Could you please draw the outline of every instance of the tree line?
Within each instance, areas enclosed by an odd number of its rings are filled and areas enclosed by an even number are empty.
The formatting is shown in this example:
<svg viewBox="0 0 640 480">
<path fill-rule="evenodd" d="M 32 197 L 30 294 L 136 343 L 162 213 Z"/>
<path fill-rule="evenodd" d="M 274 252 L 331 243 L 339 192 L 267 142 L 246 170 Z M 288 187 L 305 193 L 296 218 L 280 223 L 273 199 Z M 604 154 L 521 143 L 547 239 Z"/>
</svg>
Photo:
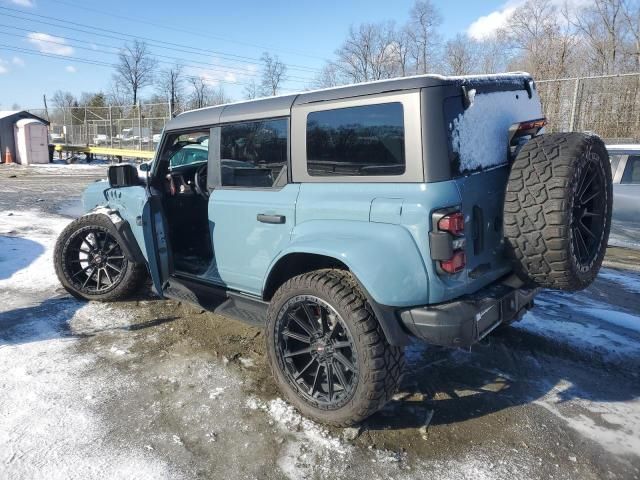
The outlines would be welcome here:
<svg viewBox="0 0 640 480">
<path fill-rule="evenodd" d="M 218 80 L 206 74 L 188 74 L 187 70 L 180 62 L 163 69 L 158 68 L 158 62 L 144 41 L 135 40 L 124 45 L 119 54 L 111 84 L 107 92 L 83 93 L 78 98 L 70 92 L 57 90 L 51 100 L 56 107 L 73 111 L 88 108 L 97 108 L 113 106 L 137 105 L 141 100 L 141 93 L 149 88 L 153 88 L 153 94 L 143 100 L 145 104 L 169 104 L 173 116 L 182 111 L 227 103 L 231 100 Z M 287 78 L 287 66 L 276 56 L 265 52 L 261 57 L 262 70 L 259 76 L 259 83 L 254 77 L 245 85 L 244 94 L 247 99 L 278 94 Z"/>
<path fill-rule="evenodd" d="M 358 24 L 351 27 L 346 38 L 335 53 L 335 58 L 326 62 L 316 84 L 323 87 L 425 73 L 440 73 L 454 75 L 479 74 L 518 70 L 527 71 L 539 80 L 579 76 L 606 75 L 640 71 L 640 2 L 633 0 L 598 0 L 560 4 L 548 0 L 529 0 L 517 7 L 510 9 L 503 26 L 481 39 L 473 39 L 465 33 L 443 42 L 441 31 L 442 14 L 430 0 L 417 0 L 410 11 L 408 21 L 401 25 L 391 22 Z"/>
<path fill-rule="evenodd" d="M 344 40 L 308 87 L 325 87 L 418 74 L 433 73 L 460 75 L 522 70 L 529 72 L 538 80 L 582 76 L 607 75 L 640 71 L 640 2 L 633 0 L 598 0 L 560 4 L 551 0 L 530 0 L 510 10 L 503 26 L 480 40 L 463 33 L 445 41 L 441 31 L 443 15 L 431 0 L 415 0 L 404 25 L 394 22 L 364 23 L 351 26 Z M 231 100 L 219 82 L 207 75 L 189 74 L 188 69 L 179 63 L 162 69 L 145 42 L 137 40 L 125 45 L 120 52 L 110 88 L 106 93 L 82 94 L 78 99 L 72 93 L 57 91 L 52 99 L 54 106 L 68 108 L 98 107 L 113 105 L 137 105 L 142 92 L 152 88 L 154 93 L 145 99 L 145 103 L 169 103 L 174 114 L 184 110 L 225 103 Z M 280 94 L 288 78 L 286 65 L 276 56 L 266 52 L 261 57 L 261 71 L 245 82 L 243 96 L 247 99 Z"/>
</svg>

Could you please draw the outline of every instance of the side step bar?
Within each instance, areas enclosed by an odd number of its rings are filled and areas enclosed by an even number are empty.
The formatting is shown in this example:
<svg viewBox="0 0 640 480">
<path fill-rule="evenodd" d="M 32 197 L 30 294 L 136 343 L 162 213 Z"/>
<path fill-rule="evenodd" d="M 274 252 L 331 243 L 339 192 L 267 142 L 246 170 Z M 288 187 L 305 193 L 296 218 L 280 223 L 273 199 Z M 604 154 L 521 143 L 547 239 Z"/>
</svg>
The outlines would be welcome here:
<svg viewBox="0 0 640 480">
<path fill-rule="evenodd" d="M 164 295 L 175 300 L 188 302 L 199 306 L 206 310 L 256 326 L 263 327 L 266 322 L 266 313 L 269 304 L 261 299 L 216 286 L 181 275 L 171 276 L 164 289 Z"/>
</svg>

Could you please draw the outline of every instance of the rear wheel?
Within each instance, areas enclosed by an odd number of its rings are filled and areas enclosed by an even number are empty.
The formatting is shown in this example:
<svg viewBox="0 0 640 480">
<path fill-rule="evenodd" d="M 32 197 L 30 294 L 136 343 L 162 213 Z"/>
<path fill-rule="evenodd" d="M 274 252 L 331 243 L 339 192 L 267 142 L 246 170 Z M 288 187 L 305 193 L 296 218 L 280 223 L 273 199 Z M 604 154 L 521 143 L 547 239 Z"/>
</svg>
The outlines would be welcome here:
<svg viewBox="0 0 640 480">
<path fill-rule="evenodd" d="M 344 426 L 360 422 L 381 408 L 391 398 L 399 383 L 404 363 L 403 349 L 389 345 L 365 298 L 351 275 L 347 272 L 336 270 L 321 270 L 294 277 L 281 286 L 273 297 L 268 312 L 267 337 L 268 358 L 276 381 L 288 400 L 304 414 L 323 423 Z"/>
<path fill-rule="evenodd" d="M 122 247 L 119 242 L 119 237 L 109 219 L 102 215 L 89 215 L 77 219 L 64 229 L 57 241 L 54 252 L 54 261 L 56 273 L 60 281 L 67 291 L 78 298 L 108 301 L 126 298 L 136 291 L 144 282 L 145 267 L 127 259 Z"/>
<path fill-rule="evenodd" d="M 572 291 L 586 288 L 597 276 L 606 251 L 611 221 L 612 199 L 612 182 L 609 158 L 603 142 L 596 136 L 577 133 L 564 133 L 536 136 L 524 146 L 514 161 L 507 187 L 504 210 L 504 231 L 508 249 L 512 256 L 516 273 L 524 280 L 541 287 Z"/>
</svg>

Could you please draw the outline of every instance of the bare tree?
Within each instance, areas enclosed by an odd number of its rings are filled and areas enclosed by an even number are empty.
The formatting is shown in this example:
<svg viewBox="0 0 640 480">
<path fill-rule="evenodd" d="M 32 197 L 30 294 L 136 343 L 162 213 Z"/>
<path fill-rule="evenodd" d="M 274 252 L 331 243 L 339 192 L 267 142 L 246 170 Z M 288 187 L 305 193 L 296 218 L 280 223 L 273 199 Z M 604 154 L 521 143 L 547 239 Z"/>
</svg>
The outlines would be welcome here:
<svg viewBox="0 0 640 480">
<path fill-rule="evenodd" d="M 267 96 L 272 95 L 274 96 L 278 94 L 283 83 L 286 79 L 287 66 L 276 56 L 271 56 L 267 51 L 262 55 L 261 60 L 264 65 L 262 75 L 261 89 L 263 95 Z"/>
<path fill-rule="evenodd" d="M 442 22 L 442 17 L 438 8 L 429 0 L 416 0 L 410 12 L 410 16 L 407 31 L 412 41 L 412 55 L 414 59 L 416 73 L 429 73 L 433 68 L 436 62 L 437 56 L 437 52 L 440 42 L 440 38 L 438 30 Z"/>
<path fill-rule="evenodd" d="M 171 113 L 174 117 L 177 113 L 177 108 L 182 101 L 184 80 L 183 75 L 183 67 L 179 64 L 175 64 L 175 65 L 161 71 L 157 79 L 157 90 L 164 98 L 169 100 Z"/>
<path fill-rule="evenodd" d="M 219 105 L 229 103 L 233 100 L 227 95 L 222 86 L 218 86 L 217 88 L 212 88 L 210 92 L 210 96 L 208 100 L 208 105 L 212 106 L 215 105 Z"/>
<path fill-rule="evenodd" d="M 623 2 L 623 14 L 625 22 L 629 32 L 630 40 L 627 49 L 627 54 L 631 59 L 632 69 L 636 71 L 640 71 L 640 2 L 635 1 L 632 5 L 628 2 Z"/>
<path fill-rule="evenodd" d="M 244 98 L 248 100 L 254 99 L 260 96 L 260 88 L 253 77 L 244 87 Z"/>
<path fill-rule="evenodd" d="M 316 78 L 314 82 L 314 86 L 320 88 L 328 88 L 337 86 L 342 84 L 341 78 L 338 73 L 336 65 L 332 62 L 327 62 L 322 68 L 320 72 Z"/>
<path fill-rule="evenodd" d="M 456 37 L 450 40 L 445 44 L 444 57 L 443 61 L 448 74 L 457 75 L 466 75 L 478 72 L 479 44 L 465 35 L 459 34 Z"/>
<path fill-rule="evenodd" d="M 577 38 L 567 18 L 550 0 L 528 0 L 525 4 L 515 9 L 502 33 L 515 54 L 511 67 L 526 70 L 538 79 L 560 78 L 571 74 L 575 58 Z"/>
<path fill-rule="evenodd" d="M 353 83 L 390 78 L 397 74 L 397 51 L 395 42 L 395 32 L 393 24 L 367 24 L 351 27 L 347 38 L 341 47 L 336 51 L 337 59 L 334 63 L 334 68 L 337 74 L 348 82 Z"/>
<path fill-rule="evenodd" d="M 52 100 L 53 104 L 58 108 L 62 109 L 63 108 L 69 108 L 74 106 L 78 104 L 76 97 L 71 93 L 58 90 L 53 94 Z"/>
<path fill-rule="evenodd" d="M 134 40 L 133 44 L 126 44 L 119 54 L 119 62 L 116 66 L 115 80 L 128 90 L 132 102 L 135 106 L 138 100 L 140 90 L 152 84 L 156 65 L 156 61 L 151 55 L 145 42 Z"/>
<path fill-rule="evenodd" d="M 207 106 L 211 95 L 211 90 L 209 85 L 204 77 L 200 76 L 195 76 L 193 77 L 189 77 L 189 82 L 192 89 L 191 97 L 190 102 L 190 107 L 195 109 L 200 108 Z"/>
</svg>

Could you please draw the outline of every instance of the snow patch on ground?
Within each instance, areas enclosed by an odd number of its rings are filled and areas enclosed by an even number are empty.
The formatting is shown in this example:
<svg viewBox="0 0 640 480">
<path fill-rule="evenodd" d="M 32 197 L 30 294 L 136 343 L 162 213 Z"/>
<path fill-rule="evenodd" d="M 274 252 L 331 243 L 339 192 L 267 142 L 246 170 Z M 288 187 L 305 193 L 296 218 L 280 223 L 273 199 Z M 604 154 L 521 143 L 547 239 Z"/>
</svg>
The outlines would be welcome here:
<svg viewBox="0 0 640 480">
<path fill-rule="evenodd" d="M 53 268 L 53 250 L 57 236 L 70 221 L 69 219 L 44 215 L 42 212 L 33 210 L 17 212 L 0 212 L 0 290 L 10 289 L 23 290 L 43 293 L 48 289 L 55 289 L 59 284 Z"/>
<path fill-rule="evenodd" d="M 247 400 L 246 406 L 253 410 L 262 410 L 268 413 L 275 423 L 285 431 L 298 436 L 302 440 L 308 441 L 319 447 L 333 451 L 335 453 L 343 455 L 349 452 L 350 446 L 344 444 L 341 440 L 330 435 L 329 432 L 318 424 L 302 416 L 291 406 L 281 399 L 276 399 L 268 402 L 264 402 L 254 397 L 252 397 Z"/>
<path fill-rule="evenodd" d="M 614 454 L 622 454 L 637 455 L 640 450 L 640 400 L 636 399 L 619 402 L 596 402 L 588 400 L 586 393 L 581 393 L 580 398 L 573 398 L 571 402 L 566 402 L 563 393 L 575 387 L 569 382 L 562 380 L 543 397 L 534 402 L 566 422 L 568 426 L 603 446 Z M 577 397 L 574 392 L 571 397 Z"/>
<path fill-rule="evenodd" d="M 622 272 L 612 269 L 602 269 L 599 274 L 599 277 L 616 284 L 628 291 L 634 293 L 640 293 L 640 275 L 629 272 Z"/>
<path fill-rule="evenodd" d="M 58 479 L 111 478 L 145 479 L 154 478 L 179 478 L 179 474 L 152 454 L 109 443 L 108 428 L 92 410 L 94 402 L 109 395 L 109 389 L 115 386 L 85 381 L 84 371 L 94 366 L 96 354 L 79 354 L 75 349 L 78 339 L 76 331 L 83 335 L 122 324 L 129 314 L 105 304 L 87 303 L 53 293 L 59 286 L 53 267 L 52 253 L 56 237 L 70 220 L 33 211 L 0 213 L 0 369 L 2 373 L 0 403 L 0 478 Z M 126 353 L 126 346 L 116 345 L 113 354 Z"/>
<path fill-rule="evenodd" d="M 537 119 L 543 117 L 540 100 L 535 91 L 531 100 L 525 91 L 509 92 L 502 91 L 475 95 L 474 101 L 468 109 L 456 117 L 450 126 L 453 151 L 459 154 L 461 172 L 470 172 L 475 170 L 504 164 L 507 160 L 508 131 L 510 126 L 518 122 Z"/>
</svg>

